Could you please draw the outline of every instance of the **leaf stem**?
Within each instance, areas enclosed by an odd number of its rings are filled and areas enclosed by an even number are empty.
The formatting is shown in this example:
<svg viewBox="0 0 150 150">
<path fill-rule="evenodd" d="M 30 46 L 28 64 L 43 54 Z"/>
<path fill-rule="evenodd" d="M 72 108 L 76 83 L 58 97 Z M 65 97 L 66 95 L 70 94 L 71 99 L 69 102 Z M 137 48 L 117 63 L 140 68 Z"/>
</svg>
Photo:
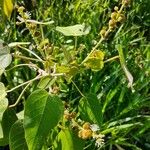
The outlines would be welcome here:
<svg viewBox="0 0 150 150">
<path fill-rule="evenodd" d="M 118 55 L 116 56 L 115 56 L 104 61 L 104 63 L 106 63 L 114 60 L 120 58 Z"/>
<path fill-rule="evenodd" d="M 20 65 L 15 65 L 15 66 L 5 71 L 9 71 L 15 69 L 15 68 L 23 66 L 34 67 L 38 69 L 40 69 L 37 65 L 33 64 L 18 64 Z"/>
<path fill-rule="evenodd" d="M 25 91 L 29 86 L 31 83 L 32 82 L 28 83 L 22 91 L 17 100 L 14 104 L 10 105 L 9 108 L 11 108 L 17 106 L 21 99 L 21 98 L 23 95 Z"/>
<path fill-rule="evenodd" d="M 39 79 L 43 77 L 43 76 L 40 75 L 39 77 L 39 75 L 34 78 L 23 83 L 5 92 L 7 92 L 8 93 L 13 91 L 21 87 L 22 86 L 23 86 L 34 81 Z"/>
<path fill-rule="evenodd" d="M 18 47 L 30 53 L 36 57 L 39 61 L 43 61 L 37 54 L 30 50 L 26 48 L 19 45 L 18 46 Z"/>
<path fill-rule="evenodd" d="M 71 80 L 71 81 L 78 91 L 81 95 L 82 97 L 86 97 L 85 96 L 80 90 L 72 79 Z"/>
<path fill-rule="evenodd" d="M 36 59 L 24 56 L 15 54 L 13 54 L 14 57 L 23 59 L 28 60 L 34 61 L 43 62 L 38 59 Z"/>
</svg>

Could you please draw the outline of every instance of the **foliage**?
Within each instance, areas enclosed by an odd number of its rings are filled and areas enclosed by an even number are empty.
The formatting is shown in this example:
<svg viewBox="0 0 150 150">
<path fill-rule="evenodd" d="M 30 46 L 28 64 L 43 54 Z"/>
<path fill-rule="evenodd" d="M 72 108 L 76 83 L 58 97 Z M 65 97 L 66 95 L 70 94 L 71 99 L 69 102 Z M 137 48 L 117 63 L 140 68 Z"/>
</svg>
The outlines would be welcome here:
<svg viewBox="0 0 150 150">
<path fill-rule="evenodd" d="M 81 0 L 43 1 L 18 1 L 4 0 L 1 2 L 0 27 L 0 130 L 0 146 L 4 146 L 9 145 L 10 150 L 18 150 L 22 149 L 29 150 L 69 150 L 84 149 L 89 150 L 93 149 L 110 150 L 116 149 L 121 150 L 125 149 L 142 150 L 150 149 L 150 96 L 149 92 L 150 74 L 150 50 L 149 38 L 150 16 L 148 6 L 150 1 L 146 0 L 137 1 L 133 0 L 89 0 L 85 1 Z"/>
</svg>

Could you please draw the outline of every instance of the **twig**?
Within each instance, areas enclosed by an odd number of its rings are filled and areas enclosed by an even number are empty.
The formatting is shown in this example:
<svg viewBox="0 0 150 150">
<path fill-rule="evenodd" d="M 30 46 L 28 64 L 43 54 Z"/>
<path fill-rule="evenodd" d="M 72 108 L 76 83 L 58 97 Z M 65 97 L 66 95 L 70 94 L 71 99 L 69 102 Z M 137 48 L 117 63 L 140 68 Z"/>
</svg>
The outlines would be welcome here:
<svg viewBox="0 0 150 150">
<path fill-rule="evenodd" d="M 86 97 L 85 96 L 80 90 L 72 79 L 71 80 L 71 81 L 78 91 L 81 95 L 82 97 Z"/>
<path fill-rule="evenodd" d="M 32 82 L 28 83 L 22 91 L 17 100 L 14 104 L 10 105 L 9 108 L 11 108 L 17 106 L 20 101 L 22 96 L 27 88 L 28 88 L 31 83 Z"/>
<path fill-rule="evenodd" d="M 13 91 L 19 88 L 20 87 L 32 82 L 39 79 L 43 77 L 44 76 L 38 76 L 40 75 L 37 76 L 34 78 L 23 83 L 5 92 L 7 92 L 8 93 Z"/>
<path fill-rule="evenodd" d="M 43 61 L 37 54 L 30 50 L 26 48 L 19 45 L 18 46 L 18 47 L 30 53 L 35 56 L 35 57 L 41 61 Z"/>
</svg>

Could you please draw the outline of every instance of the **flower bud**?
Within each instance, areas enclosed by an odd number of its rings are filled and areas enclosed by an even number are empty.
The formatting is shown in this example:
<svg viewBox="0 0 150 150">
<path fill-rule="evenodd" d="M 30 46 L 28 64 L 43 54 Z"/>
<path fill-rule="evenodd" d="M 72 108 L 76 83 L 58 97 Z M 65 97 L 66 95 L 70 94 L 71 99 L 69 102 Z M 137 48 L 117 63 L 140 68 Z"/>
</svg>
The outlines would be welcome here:
<svg viewBox="0 0 150 150">
<path fill-rule="evenodd" d="M 83 129 L 90 129 L 90 124 L 91 123 L 87 122 L 83 124 Z"/>
<path fill-rule="evenodd" d="M 117 12 L 113 12 L 111 15 L 111 19 L 116 20 L 117 16 Z"/>
<path fill-rule="evenodd" d="M 119 9 L 116 5 L 114 8 L 115 11 L 118 11 Z"/>
<path fill-rule="evenodd" d="M 116 27 L 116 21 L 112 19 L 109 21 L 109 28 L 112 29 L 115 27 Z"/>
</svg>

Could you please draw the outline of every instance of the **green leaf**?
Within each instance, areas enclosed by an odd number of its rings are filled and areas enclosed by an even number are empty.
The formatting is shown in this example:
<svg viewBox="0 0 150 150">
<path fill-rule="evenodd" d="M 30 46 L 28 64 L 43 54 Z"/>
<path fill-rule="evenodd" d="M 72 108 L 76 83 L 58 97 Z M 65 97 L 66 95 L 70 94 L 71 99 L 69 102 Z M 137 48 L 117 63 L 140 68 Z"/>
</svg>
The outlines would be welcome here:
<svg viewBox="0 0 150 150">
<path fill-rule="evenodd" d="M 49 95 L 48 92 L 42 89 L 41 89 L 33 92 L 28 98 L 25 104 L 24 120 L 25 136 L 29 150 L 41 150 L 42 147 L 48 135 L 50 130 L 54 128 L 56 126 L 63 115 L 64 109 L 62 101 L 60 100 L 58 96 Z"/>
<path fill-rule="evenodd" d="M 54 146 L 54 150 L 58 150 L 56 149 L 61 150 L 59 149 L 64 150 L 83 150 L 84 148 L 84 141 L 77 136 L 76 133 L 74 133 L 71 129 L 67 128 L 63 130 L 62 130 L 59 132 L 57 141 L 55 141 Z"/>
<path fill-rule="evenodd" d="M 58 73 L 68 73 L 70 70 L 71 69 L 67 66 L 63 65 L 59 66 L 56 66 L 56 69 Z"/>
<path fill-rule="evenodd" d="M 48 77 L 43 77 L 38 84 L 38 88 L 43 89 L 44 89 L 48 88 L 50 83 L 51 83 L 51 78 L 47 76 Z"/>
<path fill-rule="evenodd" d="M 135 127 L 143 125 L 139 122 L 135 122 L 137 123 L 132 123 L 120 125 L 112 127 L 102 131 L 101 133 L 103 134 L 107 134 L 111 132 L 119 132 L 119 130 L 126 130 L 131 128 L 135 126 Z"/>
<path fill-rule="evenodd" d="M 104 53 L 102 51 L 96 50 L 90 54 L 84 63 L 84 65 L 88 68 L 89 68 L 94 71 L 98 71 L 102 69 L 104 66 L 104 62 L 103 61 L 104 57 Z"/>
<path fill-rule="evenodd" d="M 5 88 L 4 84 L 0 82 L 0 138 L 4 138 L 3 137 L 2 125 L 1 124 L 4 111 L 6 110 L 8 106 L 8 102 L 7 98 L 4 97 L 7 95 L 7 94 L 5 90 Z"/>
<path fill-rule="evenodd" d="M 10 19 L 13 9 L 13 1 L 11 0 L 3 0 L 3 8 L 4 14 L 8 17 L 6 18 Z"/>
<path fill-rule="evenodd" d="M 26 143 L 24 130 L 23 126 L 23 122 L 20 120 L 16 121 L 12 126 L 10 131 L 9 142 L 9 146 L 11 150 L 28 150 L 27 144 Z"/>
<path fill-rule="evenodd" d="M 2 138 L 0 138 L 0 146 L 4 146 L 9 144 L 9 135 L 11 126 L 15 123 L 18 118 L 17 117 L 14 110 L 11 108 L 7 108 L 9 109 L 6 109 L 3 115 L 2 122 L 2 126 L 4 137 Z"/>
<path fill-rule="evenodd" d="M 134 88 L 133 87 L 133 77 L 131 73 L 129 71 L 126 65 L 125 58 L 124 59 L 123 49 L 121 45 L 117 45 L 116 47 L 118 51 L 120 59 L 121 66 L 128 80 L 128 87 L 130 87 L 133 93 L 134 92 L 135 92 Z"/>
<path fill-rule="evenodd" d="M 3 97 L 4 99 L 7 94 L 5 90 L 5 87 L 3 83 L 1 81 L 0 84 L 0 101 L 2 101 Z"/>
<path fill-rule="evenodd" d="M 86 29 L 85 25 L 78 24 L 73 26 L 61 27 L 57 26 L 56 29 L 56 31 L 61 32 L 63 35 L 68 36 L 80 36 L 89 34 L 90 30 L 90 27 L 87 27 Z"/>
<path fill-rule="evenodd" d="M 0 41 L 0 68 L 1 72 L 3 70 L 8 66 L 10 65 L 8 64 L 10 64 L 12 60 L 12 55 L 11 57 L 10 51 L 8 46 L 4 46 L 3 42 L 4 43 L 1 39 Z"/>
<path fill-rule="evenodd" d="M 100 103 L 95 94 L 88 94 L 86 97 L 81 99 L 79 103 L 79 110 L 81 117 L 85 120 L 89 122 L 96 123 L 100 126 L 101 125 L 103 120 L 102 113 L 102 107 Z"/>
<path fill-rule="evenodd" d="M 109 91 L 109 92 L 106 97 L 106 99 L 103 106 L 102 111 L 102 113 L 105 113 L 105 110 L 107 106 L 116 94 L 118 89 L 118 87 L 117 87 L 114 89 Z"/>
<path fill-rule="evenodd" d="M 23 120 L 24 118 L 24 110 L 20 111 L 20 112 L 16 114 L 19 120 Z"/>
</svg>

